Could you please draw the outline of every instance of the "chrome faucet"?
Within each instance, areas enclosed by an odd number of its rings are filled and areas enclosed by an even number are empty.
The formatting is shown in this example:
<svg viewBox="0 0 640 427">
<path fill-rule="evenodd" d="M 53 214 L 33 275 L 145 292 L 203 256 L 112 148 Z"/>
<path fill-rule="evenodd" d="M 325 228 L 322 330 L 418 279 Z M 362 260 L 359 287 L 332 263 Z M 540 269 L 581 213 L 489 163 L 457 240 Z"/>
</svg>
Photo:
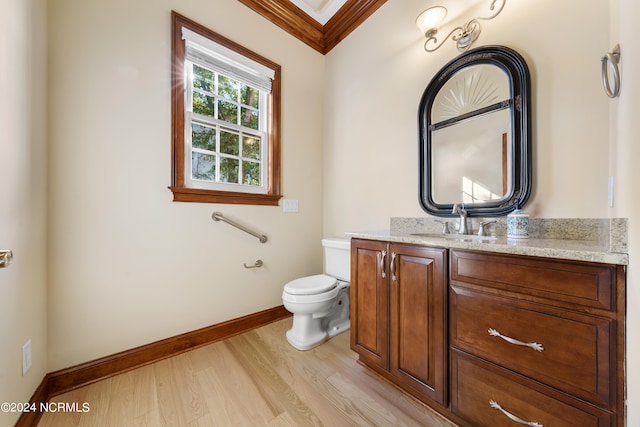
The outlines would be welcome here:
<svg viewBox="0 0 640 427">
<path fill-rule="evenodd" d="M 459 214 L 460 219 L 458 229 L 458 234 L 469 234 L 467 222 L 467 211 L 464 209 L 463 204 L 454 204 L 453 207 L 452 214 Z"/>
</svg>

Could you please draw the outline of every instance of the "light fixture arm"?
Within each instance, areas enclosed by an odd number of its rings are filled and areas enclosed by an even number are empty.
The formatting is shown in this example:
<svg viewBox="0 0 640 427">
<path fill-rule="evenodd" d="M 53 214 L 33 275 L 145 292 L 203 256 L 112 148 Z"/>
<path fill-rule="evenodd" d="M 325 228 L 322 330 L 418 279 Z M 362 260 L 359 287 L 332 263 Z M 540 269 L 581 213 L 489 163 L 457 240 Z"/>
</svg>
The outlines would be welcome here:
<svg viewBox="0 0 640 427">
<path fill-rule="evenodd" d="M 471 36 L 474 42 L 480 32 L 480 24 L 474 19 L 461 26 L 455 28 L 438 44 L 438 39 L 434 36 L 437 34 L 437 29 L 432 29 L 425 34 L 426 39 L 424 46 L 425 51 L 429 52 L 433 52 L 440 48 L 450 37 L 455 41 L 457 47 L 460 52 L 466 51 L 471 44 L 464 42 L 470 39 Z M 433 48 L 427 45 L 432 41 Z M 462 43 L 461 40 L 465 40 Z"/>
<path fill-rule="evenodd" d="M 435 28 L 430 29 L 425 33 L 426 41 L 423 48 L 428 52 L 433 52 L 440 48 L 450 37 L 456 42 L 457 49 L 461 52 L 467 51 L 472 44 L 478 37 L 481 31 L 480 20 L 491 20 L 500 14 L 506 4 L 506 0 L 501 0 L 501 4 L 492 15 L 485 17 L 477 17 L 470 20 L 463 25 L 454 28 L 439 44 L 436 35 L 439 29 Z M 496 9 L 496 4 L 498 0 L 492 0 L 489 11 Z"/>
<path fill-rule="evenodd" d="M 502 3 L 498 9 L 493 15 L 486 17 L 479 17 L 473 19 L 477 20 L 490 20 L 494 18 L 500 14 L 506 4 L 506 0 L 502 0 Z M 491 11 L 495 9 L 495 5 L 498 0 L 493 0 L 489 9 Z"/>
</svg>

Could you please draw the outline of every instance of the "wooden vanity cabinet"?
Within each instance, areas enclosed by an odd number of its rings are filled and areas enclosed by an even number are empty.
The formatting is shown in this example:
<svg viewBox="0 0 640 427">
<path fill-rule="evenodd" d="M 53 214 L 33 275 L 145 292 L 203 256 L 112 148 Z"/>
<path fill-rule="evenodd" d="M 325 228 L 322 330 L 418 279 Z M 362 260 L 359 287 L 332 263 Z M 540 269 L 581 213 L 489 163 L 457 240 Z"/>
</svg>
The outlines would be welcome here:
<svg viewBox="0 0 640 427">
<path fill-rule="evenodd" d="M 624 427 L 624 365 L 625 273 L 624 266 L 456 249 L 443 249 L 352 238 L 351 256 L 351 348 L 358 353 L 361 362 L 461 426 L 485 427 L 525 425 L 537 426 Z"/>
<path fill-rule="evenodd" d="M 413 395 L 424 401 L 428 399 L 447 406 L 448 364 L 448 348 L 446 327 L 447 311 L 447 288 L 446 249 L 389 243 L 369 240 L 351 239 L 351 348 L 358 353 L 360 361 Z"/>
<path fill-rule="evenodd" d="M 514 418 L 530 425 L 603 427 L 624 425 L 624 270 L 621 266 L 474 252 L 462 250 L 450 250 L 450 320 L 449 327 L 451 351 L 451 411 L 474 426 L 514 426 Z"/>
</svg>

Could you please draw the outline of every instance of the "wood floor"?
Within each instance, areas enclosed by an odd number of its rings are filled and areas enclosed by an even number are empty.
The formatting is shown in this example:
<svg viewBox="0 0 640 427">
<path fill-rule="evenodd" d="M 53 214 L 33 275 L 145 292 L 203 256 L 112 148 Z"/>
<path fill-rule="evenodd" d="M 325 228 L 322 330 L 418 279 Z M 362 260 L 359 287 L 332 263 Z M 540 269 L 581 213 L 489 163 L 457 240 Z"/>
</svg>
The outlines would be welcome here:
<svg viewBox="0 0 640 427">
<path fill-rule="evenodd" d="M 240 335 L 122 374 L 56 397 L 51 401 L 66 403 L 72 409 L 79 408 L 76 412 L 47 412 L 40 420 L 38 427 L 63 426 L 207 426 L 413 426 L 450 427 L 454 425 L 356 363 L 356 354 L 349 349 L 349 332 L 344 333 L 309 351 L 302 352 L 294 349 L 286 342 L 285 331 L 290 327 L 292 319 L 288 318 Z M 81 413 L 85 402 L 90 410 Z"/>
</svg>

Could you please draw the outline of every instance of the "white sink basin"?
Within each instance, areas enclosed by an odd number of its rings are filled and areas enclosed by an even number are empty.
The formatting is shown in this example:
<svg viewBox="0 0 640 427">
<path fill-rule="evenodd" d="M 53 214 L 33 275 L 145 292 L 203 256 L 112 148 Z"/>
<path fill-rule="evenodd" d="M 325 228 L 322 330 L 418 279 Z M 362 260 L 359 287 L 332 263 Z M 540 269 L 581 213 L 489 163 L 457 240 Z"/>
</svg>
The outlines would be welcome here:
<svg viewBox="0 0 640 427">
<path fill-rule="evenodd" d="M 437 238 L 446 238 L 447 235 L 446 234 L 438 233 L 412 233 L 411 235 L 420 237 Z"/>
<path fill-rule="evenodd" d="M 430 233 L 412 233 L 412 235 L 422 237 L 447 239 L 469 241 L 491 241 L 496 240 L 496 236 L 481 236 L 469 234 L 452 234 Z"/>
</svg>

